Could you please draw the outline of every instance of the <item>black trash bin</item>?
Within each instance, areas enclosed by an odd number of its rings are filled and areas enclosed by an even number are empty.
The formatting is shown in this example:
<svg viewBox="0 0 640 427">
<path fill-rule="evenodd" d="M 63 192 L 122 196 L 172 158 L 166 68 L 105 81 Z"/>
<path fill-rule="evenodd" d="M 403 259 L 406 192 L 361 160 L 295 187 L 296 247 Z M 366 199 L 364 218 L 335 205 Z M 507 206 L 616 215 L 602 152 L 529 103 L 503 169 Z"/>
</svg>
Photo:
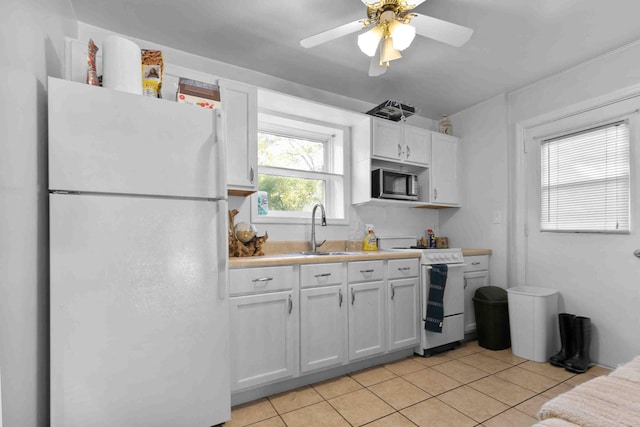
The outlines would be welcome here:
<svg viewBox="0 0 640 427">
<path fill-rule="evenodd" d="M 473 298 L 476 322 L 476 331 L 478 339 L 478 343 L 481 347 L 493 350 L 502 350 L 511 347 L 509 318 L 507 293 L 505 289 L 495 286 L 485 286 L 477 289 Z"/>
</svg>

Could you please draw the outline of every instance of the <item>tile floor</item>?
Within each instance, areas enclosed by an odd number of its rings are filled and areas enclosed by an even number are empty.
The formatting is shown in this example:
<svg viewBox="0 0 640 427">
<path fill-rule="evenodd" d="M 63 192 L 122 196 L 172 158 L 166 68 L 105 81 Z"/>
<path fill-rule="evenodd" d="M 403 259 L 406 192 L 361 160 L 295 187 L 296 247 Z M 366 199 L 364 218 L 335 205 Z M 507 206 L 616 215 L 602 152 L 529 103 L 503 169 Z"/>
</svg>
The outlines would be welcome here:
<svg viewBox="0 0 640 427">
<path fill-rule="evenodd" d="M 535 416 L 542 404 L 557 395 L 591 378 L 609 373 L 606 368 L 592 367 L 586 374 L 576 375 L 546 363 L 531 362 L 513 355 L 511 350 L 493 351 L 482 348 L 474 341 L 469 341 L 457 349 L 427 358 L 413 356 L 390 364 L 382 365 L 302 388 L 261 399 L 232 409 L 232 419 L 224 426 L 289 427 L 343 426 L 400 427 L 406 426 L 455 427 L 475 426 L 496 427 L 530 426 L 536 422 Z"/>
</svg>

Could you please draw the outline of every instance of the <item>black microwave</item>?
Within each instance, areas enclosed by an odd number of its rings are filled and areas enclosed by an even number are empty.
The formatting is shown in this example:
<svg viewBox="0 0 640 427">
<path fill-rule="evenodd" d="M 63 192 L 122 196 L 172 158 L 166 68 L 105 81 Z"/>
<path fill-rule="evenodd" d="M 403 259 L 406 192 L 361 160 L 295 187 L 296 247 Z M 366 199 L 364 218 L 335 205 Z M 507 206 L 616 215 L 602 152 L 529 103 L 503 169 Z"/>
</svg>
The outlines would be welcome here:
<svg viewBox="0 0 640 427">
<path fill-rule="evenodd" d="M 398 199 L 401 200 L 418 200 L 418 179 L 417 175 L 380 168 L 371 171 L 371 177 L 372 198 Z"/>
</svg>

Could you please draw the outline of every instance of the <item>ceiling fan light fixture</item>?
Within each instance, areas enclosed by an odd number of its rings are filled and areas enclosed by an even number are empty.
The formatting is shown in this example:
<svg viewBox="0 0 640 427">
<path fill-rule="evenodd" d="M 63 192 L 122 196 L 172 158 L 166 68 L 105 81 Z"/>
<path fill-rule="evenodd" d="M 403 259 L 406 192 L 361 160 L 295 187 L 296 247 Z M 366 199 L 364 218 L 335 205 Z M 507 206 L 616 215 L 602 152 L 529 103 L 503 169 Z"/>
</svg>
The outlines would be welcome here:
<svg viewBox="0 0 640 427">
<path fill-rule="evenodd" d="M 401 51 L 409 47 L 415 37 L 416 33 L 416 28 L 408 24 L 403 23 L 396 21 L 394 21 L 390 24 L 389 29 L 390 33 L 393 40 L 393 47 L 397 50 Z"/>
<path fill-rule="evenodd" d="M 377 48 L 381 39 L 383 36 L 383 31 L 377 24 L 374 27 L 358 36 L 358 45 L 361 51 L 368 56 L 372 57 L 376 54 Z"/>
<path fill-rule="evenodd" d="M 390 61 L 402 58 L 401 52 L 395 49 L 393 45 L 393 41 L 392 37 L 386 37 L 383 42 L 380 60 L 381 63 L 387 63 L 387 67 Z"/>
</svg>

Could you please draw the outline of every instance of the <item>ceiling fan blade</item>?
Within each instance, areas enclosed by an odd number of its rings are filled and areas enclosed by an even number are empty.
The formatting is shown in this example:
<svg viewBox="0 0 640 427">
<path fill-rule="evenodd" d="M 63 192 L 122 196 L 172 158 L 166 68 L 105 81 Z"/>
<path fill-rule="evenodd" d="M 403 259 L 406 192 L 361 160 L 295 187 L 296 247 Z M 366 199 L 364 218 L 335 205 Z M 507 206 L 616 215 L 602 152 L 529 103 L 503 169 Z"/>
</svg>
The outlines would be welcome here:
<svg viewBox="0 0 640 427">
<path fill-rule="evenodd" d="M 368 75 L 371 77 L 376 77 L 381 75 L 385 73 L 387 68 L 386 64 L 380 65 L 379 58 L 375 56 L 373 57 L 372 57 L 370 62 L 369 73 Z"/>
<path fill-rule="evenodd" d="M 470 38 L 473 33 L 472 29 L 456 24 L 436 18 L 420 14 L 415 14 L 416 16 L 412 18 L 410 23 L 416 28 L 416 33 L 422 36 L 457 47 L 464 45 Z"/>
<path fill-rule="evenodd" d="M 358 20 L 331 29 L 306 38 L 300 41 L 301 47 L 310 48 L 335 39 L 355 32 L 364 28 L 363 24 Z"/>
</svg>

